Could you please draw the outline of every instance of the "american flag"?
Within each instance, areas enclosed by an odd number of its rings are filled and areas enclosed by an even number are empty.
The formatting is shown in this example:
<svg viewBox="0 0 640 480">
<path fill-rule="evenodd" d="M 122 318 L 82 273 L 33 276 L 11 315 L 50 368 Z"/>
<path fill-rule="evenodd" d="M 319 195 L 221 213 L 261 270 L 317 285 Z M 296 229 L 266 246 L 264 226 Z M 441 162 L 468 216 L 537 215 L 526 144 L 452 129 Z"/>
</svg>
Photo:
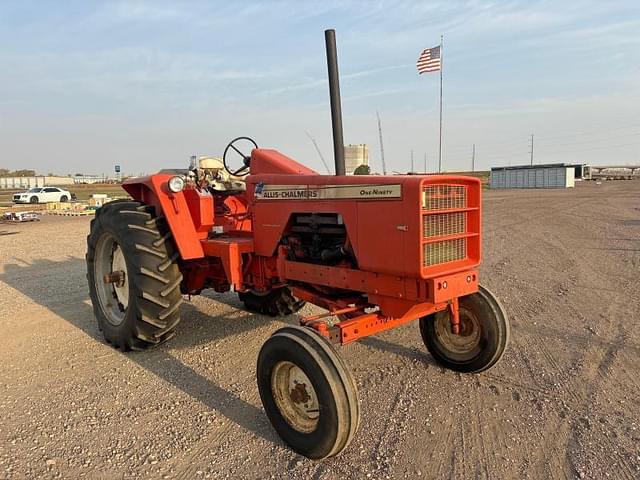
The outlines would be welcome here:
<svg viewBox="0 0 640 480">
<path fill-rule="evenodd" d="M 430 48 L 424 49 L 421 53 L 419 58 L 417 62 L 417 69 L 419 74 L 430 72 L 439 71 L 441 68 L 441 47 L 439 46 Z"/>
</svg>

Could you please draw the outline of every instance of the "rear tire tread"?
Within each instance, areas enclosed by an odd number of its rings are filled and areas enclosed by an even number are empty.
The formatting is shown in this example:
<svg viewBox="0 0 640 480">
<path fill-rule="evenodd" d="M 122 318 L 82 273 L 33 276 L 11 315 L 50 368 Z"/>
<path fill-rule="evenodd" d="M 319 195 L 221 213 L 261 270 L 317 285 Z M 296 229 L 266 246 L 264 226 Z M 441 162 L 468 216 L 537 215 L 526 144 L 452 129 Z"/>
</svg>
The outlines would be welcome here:
<svg viewBox="0 0 640 480">
<path fill-rule="evenodd" d="M 146 292 L 144 292 L 143 291 L 142 298 L 147 300 L 165 309 L 170 307 L 170 303 L 162 299 L 150 294 Z"/>
<path fill-rule="evenodd" d="M 148 277 L 158 281 L 164 284 L 164 285 L 168 284 L 170 280 L 143 267 L 142 267 L 140 271 L 141 274 Z"/>
<path fill-rule="evenodd" d="M 167 232 L 166 234 L 159 239 L 153 242 L 153 246 L 157 248 L 163 245 L 168 239 L 172 238 L 172 236 L 171 232 Z"/>
<path fill-rule="evenodd" d="M 127 226 L 131 229 L 132 229 L 148 233 L 157 237 L 159 236 L 159 233 L 157 229 L 154 229 L 143 226 L 132 224 L 131 224 Z"/>
<path fill-rule="evenodd" d="M 174 283 L 173 283 L 169 285 L 159 293 L 161 297 L 165 297 L 167 296 L 177 288 L 179 287 L 183 279 L 182 275 L 180 275 L 180 277 L 175 279 Z"/>
<path fill-rule="evenodd" d="M 258 295 L 251 292 L 239 292 L 238 294 L 240 299 L 244 304 L 247 310 L 261 314 L 275 317 L 291 315 L 297 312 L 304 306 L 305 302 L 296 299 L 287 287 L 281 287 L 270 292 L 264 295 Z"/>
<path fill-rule="evenodd" d="M 173 336 L 180 319 L 179 308 L 183 300 L 179 287 L 183 278 L 177 264 L 179 254 L 173 242 L 168 228 L 162 217 L 156 217 L 154 208 L 135 201 L 123 199 L 108 203 L 97 210 L 95 218 L 91 221 L 90 232 L 87 238 L 87 275 L 92 303 L 99 327 L 108 343 L 123 350 L 141 350 L 165 342 Z M 109 322 L 106 315 L 102 312 L 94 283 L 95 279 L 96 245 L 99 239 L 104 233 L 109 233 L 120 246 L 125 256 L 130 280 L 129 291 L 129 303 L 123 323 L 117 326 Z"/>
<path fill-rule="evenodd" d="M 182 298 L 179 298 L 181 299 L 177 302 L 171 307 L 161 313 L 158 317 L 159 320 L 163 320 L 170 316 L 172 314 L 178 309 L 182 302 Z"/>
<path fill-rule="evenodd" d="M 133 210 L 122 210 L 118 213 L 122 214 L 139 215 L 146 217 L 144 218 L 151 218 L 151 214 L 148 213 L 148 212 Z"/>
<path fill-rule="evenodd" d="M 143 244 L 137 243 L 136 242 L 135 247 L 135 248 L 140 251 L 148 253 L 157 257 L 164 260 L 166 257 L 167 259 L 167 254 L 158 250 L 149 247 Z"/>
<path fill-rule="evenodd" d="M 174 264 L 179 257 L 179 252 L 176 251 L 172 256 L 158 266 L 158 271 L 163 272 L 173 264 Z"/>
</svg>

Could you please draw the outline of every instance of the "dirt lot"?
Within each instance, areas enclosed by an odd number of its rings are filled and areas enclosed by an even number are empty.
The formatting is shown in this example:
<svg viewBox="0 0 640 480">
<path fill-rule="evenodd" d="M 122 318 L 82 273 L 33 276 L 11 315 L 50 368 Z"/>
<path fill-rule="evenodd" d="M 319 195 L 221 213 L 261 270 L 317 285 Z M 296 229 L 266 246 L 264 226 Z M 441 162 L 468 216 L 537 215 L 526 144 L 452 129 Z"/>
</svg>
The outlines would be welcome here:
<svg viewBox="0 0 640 480">
<path fill-rule="evenodd" d="M 640 478 L 640 339 L 640 181 L 582 185 L 567 191 L 489 191 L 485 194 L 483 282 L 499 296 L 512 319 L 512 341 L 503 361 L 484 375 L 459 375 L 436 366 L 422 345 L 416 323 L 342 349 L 358 383 L 363 419 L 353 444 L 340 457 L 317 464 L 294 454 L 277 438 L 262 410 L 254 380 L 257 351 L 270 333 L 293 317 L 277 321 L 243 312 L 235 294 L 211 294 L 185 302 L 177 337 L 155 350 L 124 355 L 102 342 L 88 301 L 84 257 L 88 218 L 45 217 L 42 222 L 0 228 L 15 235 L 0 235 L 0 430 L 0 478 L 305 478 Z"/>
</svg>

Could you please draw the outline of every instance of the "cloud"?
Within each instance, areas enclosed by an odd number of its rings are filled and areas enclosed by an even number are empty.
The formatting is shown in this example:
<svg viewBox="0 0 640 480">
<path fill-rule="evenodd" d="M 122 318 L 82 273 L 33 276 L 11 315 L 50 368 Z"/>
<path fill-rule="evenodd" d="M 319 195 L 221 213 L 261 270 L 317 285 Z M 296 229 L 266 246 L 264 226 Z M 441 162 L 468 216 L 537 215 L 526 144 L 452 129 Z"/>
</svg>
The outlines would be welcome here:
<svg viewBox="0 0 640 480">
<path fill-rule="evenodd" d="M 372 90 L 350 95 L 345 96 L 343 100 L 347 102 L 351 101 L 355 101 L 374 97 L 396 95 L 405 92 L 407 88 L 390 88 L 388 89 L 376 90 Z"/>
<path fill-rule="evenodd" d="M 113 3 L 108 3 L 99 11 L 98 15 L 105 19 L 110 19 L 114 21 L 153 22 L 162 22 L 185 21 L 193 18 L 192 13 L 186 8 L 181 9 L 176 7 L 176 4 L 169 4 L 161 2 L 135 1 L 120 1 Z"/>
<path fill-rule="evenodd" d="M 327 80 L 326 76 L 322 78 L 310 79 L 304 79 L 302 82 L 282 87 L 279 87 L 263 91 L 262 95 L 267 97 L 279 95 L 285 93 L 303 90 L 314 89 L 323 87 L 326 88 L 328 80 Z M 345 83 L 355 79 L 377 75 L 381 73 L 402 69 L 412 66 L 414 64 L 403 64 L 399 65 L 390 65 L 382 67 L 368 69 L 349 73 L 341 75 L 341 82 Z"/>
</svg>

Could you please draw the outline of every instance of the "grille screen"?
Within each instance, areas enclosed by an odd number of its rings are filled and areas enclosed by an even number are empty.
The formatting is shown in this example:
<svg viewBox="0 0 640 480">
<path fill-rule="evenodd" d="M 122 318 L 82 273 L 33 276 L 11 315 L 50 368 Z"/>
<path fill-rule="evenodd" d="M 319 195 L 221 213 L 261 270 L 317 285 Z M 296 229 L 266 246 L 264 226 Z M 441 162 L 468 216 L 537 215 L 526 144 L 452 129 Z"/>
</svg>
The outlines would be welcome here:
<svg viewBox="0 0 640 480">
<path fill-rule="evenodd" d="M 462 185 L 427 185 L 423 192 L 422 207 L 425 212 L 423 216 L 423 238 L 428 239 L 434 239 L 439 237 L 443 239 L 423 244 L 423 262 L 424 267 L 465 259 L 467 255 L 467 238 L 450 239 L 445 237 L 467 233 L 467 212 L 445 212 L 449 210 L 463 209 L 467 207 L 467 188 Z M 441 213 L 435 213 L 436 211 L 446 211 Z"/>
<path fill-rule="evenodd" d="M 466 189 L 464 186 L 454 185 L 427 185 L 423 193 L 423 208 L 427 210 L 439 210 L 463 208 L 467 207 L 466 196 Z"/>
<path fill-rule="evenodd" d="M 423 224 L 424 228 L 424 238 L 443 236 L 464 233 L 466 229 L 466 212 L 455 212 L 451 213 L 425 215 Z"/>
<path fill-rule="evenodd" d="M 430 266 L 463 259 L 466 257 L 466 238 L 459 238 L 461 239 L 446 240 L 438 242 L 430 243 L 424 245 L 424 266 Z"/>
</svg>

